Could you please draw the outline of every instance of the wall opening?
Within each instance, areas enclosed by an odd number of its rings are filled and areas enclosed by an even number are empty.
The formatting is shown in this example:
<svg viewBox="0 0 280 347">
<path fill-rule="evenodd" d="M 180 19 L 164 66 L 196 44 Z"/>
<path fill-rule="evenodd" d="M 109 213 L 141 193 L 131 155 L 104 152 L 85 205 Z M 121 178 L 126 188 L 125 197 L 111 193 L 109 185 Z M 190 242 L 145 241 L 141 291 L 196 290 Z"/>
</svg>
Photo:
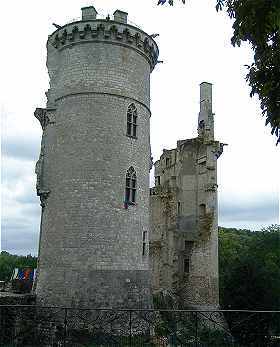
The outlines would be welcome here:
<svg viewBox="0 0 280 347">
<path fill-rule="evenodd" d="M 147 252 L 146 248 L 147 240 L 147 231 L 143 231 L 143 235 L 142 242 L 143 240 L 142 247 L 142 256 L 146 256 Z"/>
<path fill-rule="evenodd" d="M 189 274 L 190 268 L 190 262 L 189 258 L 184 258 L 184 265 L 183 269 L 185 274 Z"/>
<path fill-rule="evenodd" d="M 184 243 L 184 250 L 189 252 L 189 254 L 192 248 L 193 244 L 193 243 L 194 242 L 185 240 Z"/>
<path fill-rule="evenodd" d="M 204 204 L 200 204 L 199 207 L 199 215 L 200 217 L 204 217 L 206 214 L 206 205 Z"/>
<path fill-rule="evenodd" d="M 127 136 L 134 137 L 136 138 L 137 134 L 137 110 L 136 106 L 132 103 L 133 104 L 129 105 L 127 113 Z"/>
<path fill-rule="evenodd" d="M 177 206 L 177 213 L 179 217 L 181 214 L 181 203 L 182 202 L 178 201 Z"/>
<path fill-rule="evenodd" d="M 155 184 L 156 186 L 160 185 L 160 176 L 155 176 Z"/>
<path fill-rule="evenodd" d="M 135 204 L 136 200 L 136 185 L 137 181 L 136 177 L 136 173 L 133 167 L 131 167 L 127 170 L 126 177 L 125 196 L 125 203 L 128 204 Z"/>
</svg>

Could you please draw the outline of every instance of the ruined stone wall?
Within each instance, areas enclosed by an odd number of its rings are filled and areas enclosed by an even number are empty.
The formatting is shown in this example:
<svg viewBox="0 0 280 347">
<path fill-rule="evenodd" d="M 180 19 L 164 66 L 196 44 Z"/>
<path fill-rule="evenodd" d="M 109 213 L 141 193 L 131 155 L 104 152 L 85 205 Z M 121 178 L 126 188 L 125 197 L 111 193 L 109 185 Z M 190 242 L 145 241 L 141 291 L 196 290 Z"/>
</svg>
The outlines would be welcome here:
<svg viewBox="0 0 280 347">
<path fill-rule="evenodd" d="M 36 303 L 36 299 L 35 295 L 31 294 L 17 294 L 9 292 L 0 292 L 0 305 L 33 305 Z"/>
<path fill-rule="evenodd" d="M 201 107 L 199 117 L 198 138 L 178 141 L 177 148 L 170 150 L 164 150 L 160 160 L 155 163 L 155 187 L 151 189 L 150 203 L 151 209 L 151 263 L 153 274 L 153 293 L 164 290 L 169 290 L 180 301 L 183 306 L 199 308 L 209 307 L 214 308 L 218 307 L 219 303 L 218 276 L 218 239 L 217 208 L 217 167 L 216 160 L 222 152 L 222 144 L 214 140 L 214 124 L 212 110 L 212 92 L 211 85 L 207 83 L 201 83 Z M 160 243 L 161 247 L 156 248 L 153 246 Z M 168 195 L 168 199 L 162 198 Z"/>
<path fill-rule="evenodd" d="M 177 280 L 174 275 L 176 271 L 176 249 L 176 236 L 173 232 L 172 227 L 166 229 L 166 225 L 170 226 L 176 222 L 176 203 L 174 193 L 168 186 L 164 187 L 158 186 L 151 190 L 150 201 L 150 209 L 151 227 L 152 225 L 150 240 L 150 257 L 151 267 L 153 270 L 152 282 L 153 284 L 154 292 L 158 292 L 163 288 L 168 288 L 173 285 L 173 282 Z"/>
</svg>

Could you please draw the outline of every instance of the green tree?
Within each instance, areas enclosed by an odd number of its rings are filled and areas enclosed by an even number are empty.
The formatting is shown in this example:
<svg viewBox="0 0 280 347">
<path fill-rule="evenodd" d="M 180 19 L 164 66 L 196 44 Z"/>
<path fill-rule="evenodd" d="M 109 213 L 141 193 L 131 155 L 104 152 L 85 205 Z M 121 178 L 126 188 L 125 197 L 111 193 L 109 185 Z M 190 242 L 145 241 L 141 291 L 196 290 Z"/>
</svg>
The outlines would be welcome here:
<svg viewBox="0 0 280 347">
<path fill-rule="evenodd" d="M 246 230 L 241 230 L 220 228 L 219 233 L 219 255 L 220 277 L 221 305 L 226 309 L 280 310 L 280 300 L 279 296 L 280 286 L 280 226 L 274 225 L 270 227 L 257 232 L 253 232 Z"/>
<path fill-rule="evenodd" d="M 225 10 L 233 21 L 233 26 L 234 32 L 231 40 L 232 44 L 240 46 L 242 42 L 248 42 L 252 47 L 254 54 L 254 61 L 251 65 L 246 65 L 248 69 L 246 79 L 251 89 L 250 96 L 258 95 L 263 115 L 266 119 L 265 125 L 271 124 L 271 133 L 277 135 L 277 145 L 280 141 L 280 0 L 216 0 L 216 10 L 219 11 Z M 168 3 L 173 7 L 174 0 L 159 0 L 158 5 Z M 185 4 L 185 0 L 181 1 Z"/>
<path fill-rule="evenodd" d="M 219 258 L 220 280 L 220 293 L 221 305 L 223 309 L 248 310 L 280 310 L 280 299 L 279 295 L 280 289 L 280 225 L 273 225 L 258 232 L 253 232 L 246 230 L 241 230 L 220 228 L 219 233 Z M 246 325 L 239 326 L 235 329 L 236 322 L 244 320 L 244 313 L 226 315 L 229 326 L 232 328 L 232 332 L 241 344 L 249 345 L 259 335 L 258 345 L 266 346 L 270 342 L 269 337 L 273 332 L 275 335 L 280 333 L 280 324 L 278 315 L 254 315 L 251 319 L 249 313 Z"/>
<path fill-rule="evenodd" d="M 27 267 L 36 268 L 37 266 L 37 258 L 31 255 L 23 256 L 14 255 L 7 253 L 9 252 L 2 251 L 0 254 L 0 280 L 2 281 L 6 281 L 10 280 L 14 268 L 22 268 Z"/>
</svg>

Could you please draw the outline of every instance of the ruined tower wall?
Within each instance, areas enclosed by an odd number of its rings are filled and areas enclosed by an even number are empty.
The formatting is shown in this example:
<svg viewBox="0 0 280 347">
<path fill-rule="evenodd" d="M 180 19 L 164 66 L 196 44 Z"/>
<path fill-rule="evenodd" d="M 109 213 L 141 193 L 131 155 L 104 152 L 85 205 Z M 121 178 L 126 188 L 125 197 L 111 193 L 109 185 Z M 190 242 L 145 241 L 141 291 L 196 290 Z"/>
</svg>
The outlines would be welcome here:
<svg viewBox="0 0 280 347">
<path fill-rule="evenodd" d="M 150 274 L 147 253 L 142 254 L 143 231 L 149 231 L 149 179 L 150 157 L 149 128 L 150 73 L 156 62 L 158 53 L 157 46 L 151 38 L 139 29 L 126 25 L 126 14 L 118 10 L 113 21 L 97 20 L 84 17 L 82 21 L 69 24 L 59 29 L 48 38 L 48 66 L 50 78 L 47 109 L 43 111 L 46 123 L 43 129 L 43 141 L 44 145 L 40 175 L 41 183 L 39 194 L 43 203 L 39 257 L 39 270 L 37 292 L 39 302 L 45 304 L 101 307 L 148 307 L 150 303 Z M 125 195 L 126 173 L 131 166 L 135 169 L 137 176 L 136 204 L 125 209 L 124 204 Z M 127 109 L 132 102 L 137 107 L 137 138 L 127 136 Z M 47 192 L 44 196 L 41 191 Z"/>
<path fill-rule="evenodd" d="M 208 307 L 217 308 L 219 304 L 218 269 L 218 236 L 217 213 L 216 173 L 216 160 L 209 159 L 207 152 L 208 146 L 211 146 L 211 157 L 212 159 L 216 144 L 206 144 L 198 141 L 196 150 L 186 149 L 195 159 L 192 166 L 194 174 L 193 175 L 194 183 L 192 193 L 194 200 L 190 200 L 188 192 L 190 185 L 184 185 L 182 200 L 192 201 L 194 214 L 194 221 L 192 233 L 189 233 L 190 228 L 186 225 L 183 230 L 183 236 L 186 240 L 191 241 L 189 259 L 189 269 L 181 296 L 183 301 L 194 307 L 203 309 Z M 211 161 L 211 169 L 209 165 Z M 184 216 L 184 209 L 182 213 Z"/>
<path fill-rule="evenodd" d="M 211 84 L 203 82 L 200 87 L 200 110 L 198 122 L 198 138 L 177 141 L 177 148 L 170 150 L 164 150 L 160 160 L 155 163 L 155 187 L 151 189 L 150 203 L 151 209 L 151 263 L 153 274 L 153 291 L 156 293 L 163 290 L 167 290 L 174 295 L 181 304 L 186 307 L 202 308 L 217 308 L 219 304 L 218 271 L 218 235 L 217 212 L 217 159 L 222 152 L 223 145 L 214 140 L 214 123 L 212 111 L 212 88 Z"/>
</svg>

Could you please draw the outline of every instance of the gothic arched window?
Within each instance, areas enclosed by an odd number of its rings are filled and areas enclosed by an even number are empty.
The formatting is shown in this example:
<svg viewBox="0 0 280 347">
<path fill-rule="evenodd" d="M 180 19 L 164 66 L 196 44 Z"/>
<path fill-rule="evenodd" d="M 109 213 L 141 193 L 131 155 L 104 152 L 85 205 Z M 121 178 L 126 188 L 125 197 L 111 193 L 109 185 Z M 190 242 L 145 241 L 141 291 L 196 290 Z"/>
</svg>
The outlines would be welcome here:
<svg viewBox="0 0 280 347">
<path fill-rule="evenodd" d="M 125 204 L 129 205 L 130 204 L 134 204 L 136 200 L 136 183 L 137 185 L 136 178 L 136 173 L 133 167 L 131 167 L 127 170 L 126 177 L 125 198 Z"/>
<path fill-rule="evenodd" d="M 127 112 L 127 135 L 132 137 L 136 137 L 137 133 L 137 109 L 134 103 L 133 103 L 129 105 Z"/>
</svg>

